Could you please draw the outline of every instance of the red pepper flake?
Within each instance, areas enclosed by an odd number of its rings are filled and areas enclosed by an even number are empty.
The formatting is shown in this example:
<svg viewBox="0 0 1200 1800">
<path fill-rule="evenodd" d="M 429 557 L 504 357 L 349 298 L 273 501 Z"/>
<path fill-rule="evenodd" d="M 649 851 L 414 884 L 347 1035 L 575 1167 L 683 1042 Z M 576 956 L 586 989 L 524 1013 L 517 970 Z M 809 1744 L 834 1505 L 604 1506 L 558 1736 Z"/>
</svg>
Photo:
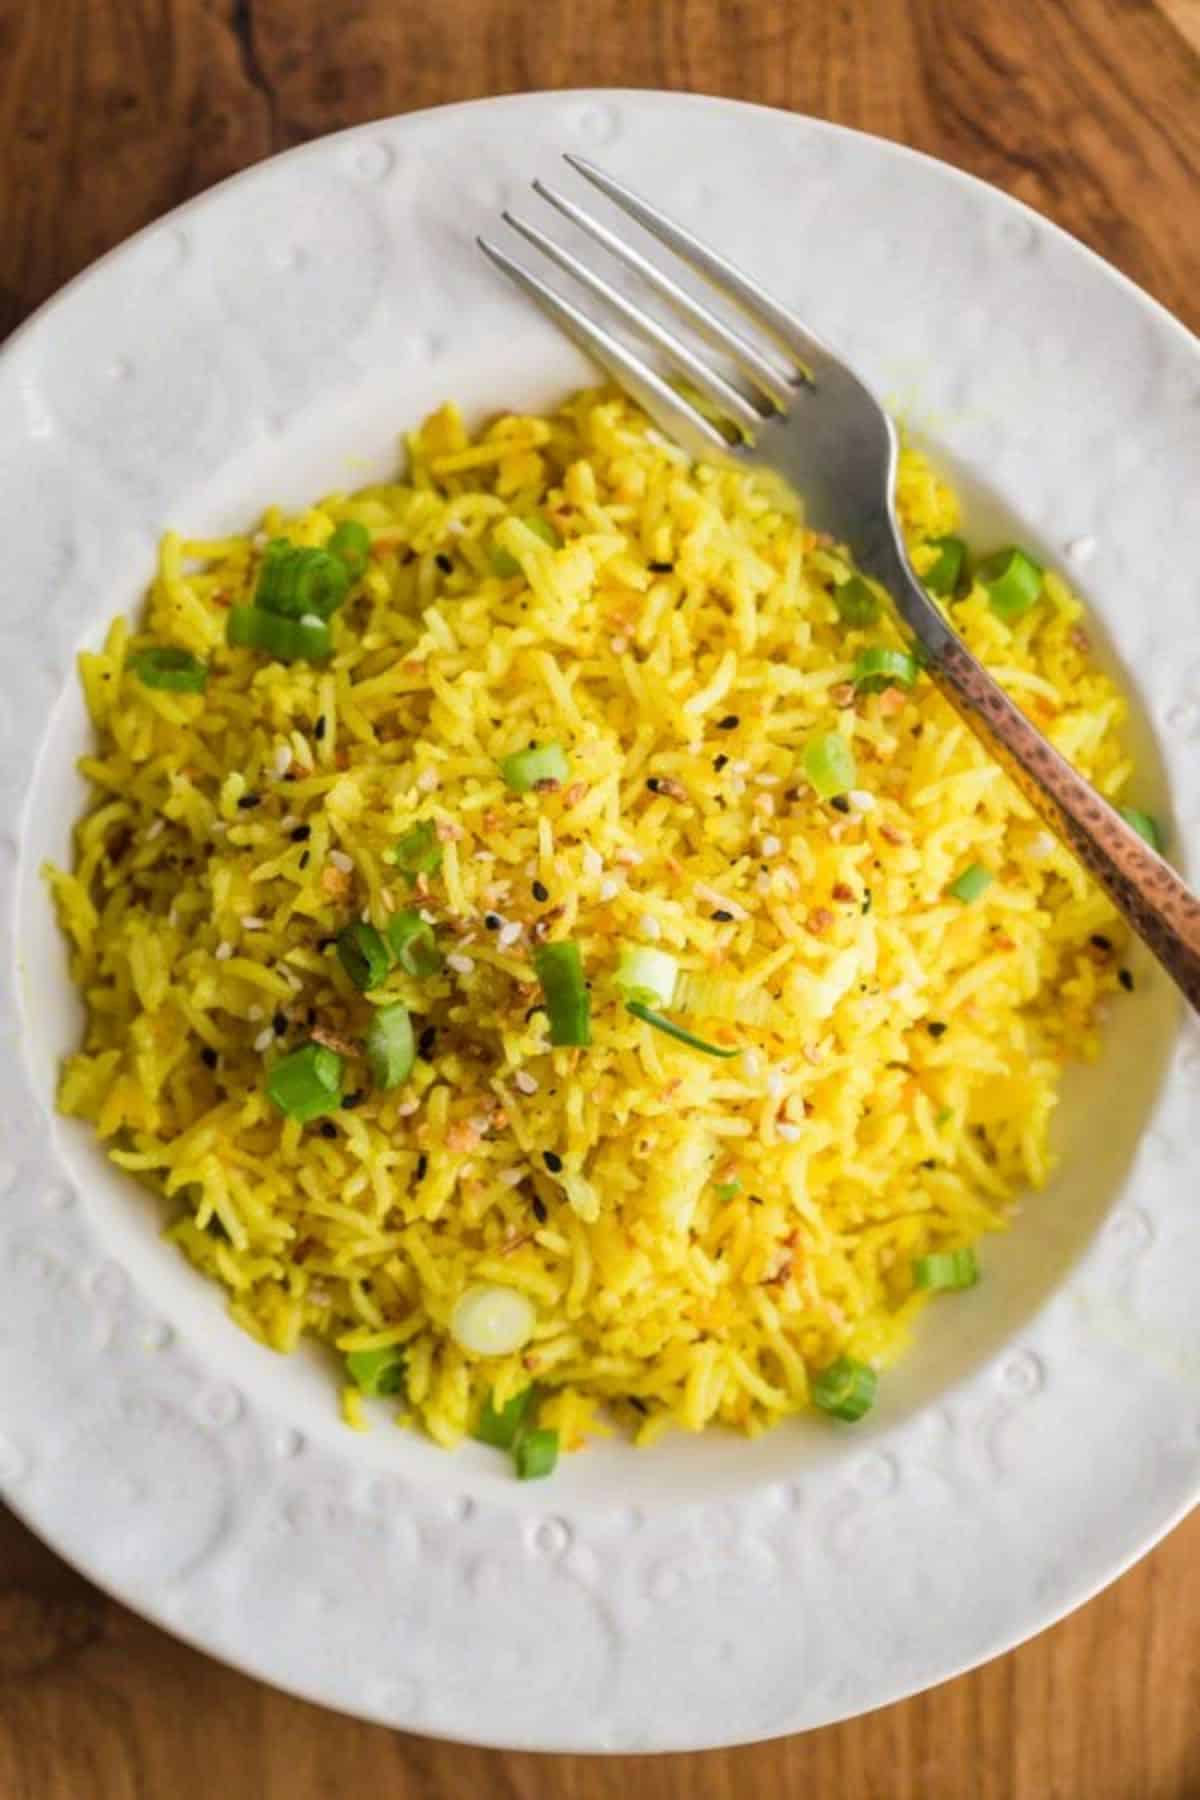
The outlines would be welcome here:
<svg viewBox="0 0 1200 1800">
<path fill-rule="evenodd" d="M 1013 951 L 1016 947 L 1015 942 L 1011 937 L 1004 933 L 994 935 L 993 942 L 995 948 L 1002 951 Z"/>
<path fill-rule="evenodd" d="M 855 896 L 852 888 L 845 883 L 839 882 L 832 889 L 832 898 L 840 902 L 846 903 L 854 900 Z"/>
<path fill-rule="evenodd" d="M 830 698 L 835 706 L 844 710 L 854 706 L 856 691 L 853 683 L 843 681 L 830 689 Z"/>
<path fill-rule="evenodd" d="M 835 915 L 827 908 L 819 907 L 811 910 L 808 915 L 806 922 L 806 927 L 813 935 L 821 936 L 835 923 Z"/>
<path fill-rule="evenodd" d="M 589 790 L 588 783 L 581 781 L 576 781 L 568 786 L 563 792 L 563 804 L 568 808 L 572 808 L 581 802 L 586 796 Z"/>
<path fill-rule="evenodd" d="M 906 697 L 901 690 L 893 686 L 888 686 L 878 697 L 878 710 L 880 715 L 886 717 L 891 716 L 901 711 L 906 703 Z"/>
<path fill-rule="evenodd" d="M 886 822 L 879 825 L 880 835 L 888 842 L 894 845 L 902 845 L 908 842 L 907 835 L 894 826 Z"/>
</svg>

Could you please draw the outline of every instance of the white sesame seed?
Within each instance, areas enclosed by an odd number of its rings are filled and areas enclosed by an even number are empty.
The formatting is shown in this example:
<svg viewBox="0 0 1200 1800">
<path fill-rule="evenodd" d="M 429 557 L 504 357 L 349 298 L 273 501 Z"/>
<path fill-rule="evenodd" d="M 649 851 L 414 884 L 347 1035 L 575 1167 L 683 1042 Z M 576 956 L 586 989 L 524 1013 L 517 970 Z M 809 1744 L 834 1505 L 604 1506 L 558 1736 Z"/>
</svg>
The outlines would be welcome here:
<svg viewBox="0 0 1200 1800">
<path fill-rule="evenodd" d="M 426 923 L 433 924 L 437 924 L 437 915 L 430 908 L 421 908 L 419 914 L 420 918 Z"/>
<path fill-rule="evenodd" d="M 400 1102 L 396 1109 L 397 1115 L 401 1117 L 410 1117 L 419 1110 L 419 1101 L 413 1097 Z"/>
<path fill-rule="evenodd" d="M 613 654 L 620 656 L 626 652 L 628 648 L 628 639 L 624 636 L 617 635 L 610 640 L 610 648 Z"/>
<path fill-rule="evenodd" d="M 1084 536 L 1070 541 L 1066 547 L 1069 558 L 1078 566 L 1086 565 L 1094 557 L 1097 547 L 1096 539 L 1091 536 Z"/>
<path fill-rule="evenodd" d="M 755 878 L 755 886 L 757 892 L 764 895 L 770 892 L 772 883 L 771 876 L 764 871 L 759 871 Z"/>
<path fill-rule="evenodd" d="M 761 1059 L 758 1053 L 750 1048 L 742 1052 L 742 1060 L 744 1072 L 752 1078 L 756 1078 L 761 1074 L 762 1066 Z"/>
<path fill-rule="evenodd" d="M 777 775 L 766 773 L 756 775 L 755 780 L 757 786 L 764 788 L 779 786 L 781 778 Z"/>
<path fill-rule="evenodd" d="M 538 1091 L 539 1084 L 534 1076 L 523 1069 L 517 1072 L 514 1078 L 516 1087 L 524 1094 L 531 1095 Z"/>
<path fill-rule="evenodd" d="M 214 820 L 210 828 L 212 836 L 219 838 L 225 837 L 228 831 L 228 823 L 222 820 Z"/>
<path fill-rule="evenodd" d="M 277 746 L 274 752 L 274 769 L 277 776 L 281 778 L 288 772 L 292 765 L 294 758 L 294 753 L 290 745 L 285 743 Z"/>
<path fill-rule="evenodd" d="M 638 922 L 638 930 L 645 939 L 651 942 L 659 940 L 662 934 L 662 929 L 658 920 L 652 914 L 643 914 Z"/>
<path fill-rule="evenodd" d="M 253 915 L 245 915 L 240 918 L 241 927 L 246 933 L 265 929 L 265 921 L 260 917 Z"/>
<path fill-rule="evenodd" d="M 1028 853 L 1032 859 L 1039 862 L 1047 860 L 1053 855 L 1056 847 L 1056 841 L 1050 833 L 1042 831 L 1036 834 L 1030 842 L 1028 849 Z"/>
<path fill-rule="evenodd" d="M 440 778 L 437 770 L 431 767 L 423 770 L 417 778 L 416 784 L 419 790 L 426 793 L 434 792 L 439 785 Z"/>
<path fill-rule="evenodd" d="M 619 883 L 610 877 L 602 882 L 599 889 L 599 900 L 606 902 L 614 899 L 619 891 Z"/>
<path fill-rule="evenodd" d="M 145 833 L 145 841 L 151 842 L 158 838 L 165 829 L 165 820 L 161 817 L 154 820 Z"/>
<path fill-rule="evenodd" d="M 602 857 L 594 846 L 589 845 L 584 848 L 582 860 L 583 872 L 590 877 L 597 878 L 602 874 L 604 865 Z"/>
<path fill-rule="evenodd" d="M 288 814 L 280 822 L 280 827 L 281 832 L 288 833 L 295 829 L 299 821 L 296 815 Z"/>
<path fill-rule="evenodd" d="M 451 953 L 445 957 L 446 965 L 454 972 L 464 976 L 469 974 L 473 971 L 475 966 L 474 961 L 470 956 L 458 953 Z"/>
<path fill-rule="evenodd" d="M 776 1134 L 785 1141 L 792 1142 L 796 1141 L 800 1138 L 802 1129 L 799 1125 L 788 1122 L 779 1122 L 776 1126 Z"/>
<path fill-rule="evenodd" d="M 854 809 L 861 813 L 868 813 L 874 810 L 877 804 L 875 797 L 870 791 L 856 788 L 848 791 L 847 798 Z"/>
<path fill-rule="evenodd" d="M 635 848 L 630 846 L 618 849 L 614 854 L 614 860 L 623 866 L 630 867 L 640 865 L 644 859 L 642 853 Z"/>
<path fill-rule="evenodd" d="M 478 1138 L 483 1138 L 488 1133 L 490 1122 L 488 1118 L 483 1116 L 474 1116 L 468 1122 L 471 1128 Z"/>
<path fill-rule="evenodd" d="M 783 1075 L 777 1070 L 772 1069 L 768 1072 L 766 1085 L 769 1096 L 774 1100 L 781 1099 L 785 1090 L 785 1081 Z"/>
<path fill-rule="evenodd" d="M 497 943 L 500 948 L 505 949 L 509 948 L 517 942 L 521 936 L 523 927 L 520 921 L 508 921 L 500 929 L 497 934 Z"/>
<path fill-rule="evenodd" d="M 251 1004 L 247 1009 L 247 1019 L 251 1022 L 257 1022 L 261 1020 L 266 1016 L 263 1007 L 256 1004 Z"/>
<path fill-rule="evenodd" d="M 445 521 L 445 529 L 448 535 L 457 536 L 455 537 L 464 535 L 466 528 L 465 523 L 460 519 L 454 518 Z"/>
<path fill-rule="evenodd" d="M 333 849 L 328 852 L 328 860 L 337 869 L 345 873 L 353 872 L 354 864 L 352 858 L 343 851 Z"/>
<path fill-rule="evenodd" d="M 214 953 L 216 960 L 224 961 L 230 959 L 233 954 L 233 947 L 231 943 L 224 941 L 218 944 Z"/>
<path fill-rule="evenodd" d="M 782 847 L 781 840 L 775 835 L 766 835 L 761 841 L 760 849 L 763 856 L 768 858 L 773 857 L 779 853 Z"/>
<path fill-rule="evenodd" d="M 738 775 L 744 775 L 750 772 L 751 764 L 747 759 L 736 759 L 728 765 L 731 773 Z"/>
<path fill-rule="evenodd" d="M 267 1026 L 256 1036 L 253 1042 L 253 1048 L 256 1053 L 262 1054 L 270 1047 L 274 1040 L 274 1033 L 271 1027 Z"/>
<path fill-rule="evenodd" d="M 519 1167 L 509 1167 L 498 1172 L 498 1180 L 507 1187 L 514 1188 L 519 1185 L 525 1177 L 526 1171 Z"/>
</svg>

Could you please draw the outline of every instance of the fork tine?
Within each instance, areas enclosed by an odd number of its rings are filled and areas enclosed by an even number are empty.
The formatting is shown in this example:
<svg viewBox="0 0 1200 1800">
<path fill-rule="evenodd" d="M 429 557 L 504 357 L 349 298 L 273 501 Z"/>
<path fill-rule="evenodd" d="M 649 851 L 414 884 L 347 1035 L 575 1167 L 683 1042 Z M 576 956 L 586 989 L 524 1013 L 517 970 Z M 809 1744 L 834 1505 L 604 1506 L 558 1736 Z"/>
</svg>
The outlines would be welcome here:
<svg viewBox="0 0 1200 1800">
<path fill-rule="evenodd" d="M 506 222 L 532 245 L 606 304 L 633 329 L 656 345 L 694 384 L 710 400 L 746 430 L 752 433 L 762 428 L 767 419 L 742 394 L 657 321 L 634 306 L 616 289 L 577 258 L 539 230 L 505 211 L 502 215 Z"/>
<path fill-rule="evenodd" d="M 618 384 L 633 396 L 664 431 L 696 455 L 711 456 L 714 451 L 731 455 L 733 448 L 716 428 L 657 374 L 593 319 L 487 240 L 477 237 L 478 247 L 586 353 L 611 374 Z"/>
<path fill-rule="evenodd" d="M 703 337 L 733 359 L 776 406 L 786 409 L 794 397 L 794 386 L 799 376 L 790 376 L 770 361 L 736 329 L 729 325 L 632 246 L 561 193 L 536 179 L 533 184 L 535 191 L 563 215 L 638 274 L 679 313 L 686 318 Z"/>
<path fill-rule="evenodd" d="M 744 313 L 784 347 L 807 362 L 831 358 L 829 348 L 796 318 L 729 262 L 655 207 L 584 158 L 565 153 L 566 162 L 727 297 L 733 300 Z"/>
</svg>

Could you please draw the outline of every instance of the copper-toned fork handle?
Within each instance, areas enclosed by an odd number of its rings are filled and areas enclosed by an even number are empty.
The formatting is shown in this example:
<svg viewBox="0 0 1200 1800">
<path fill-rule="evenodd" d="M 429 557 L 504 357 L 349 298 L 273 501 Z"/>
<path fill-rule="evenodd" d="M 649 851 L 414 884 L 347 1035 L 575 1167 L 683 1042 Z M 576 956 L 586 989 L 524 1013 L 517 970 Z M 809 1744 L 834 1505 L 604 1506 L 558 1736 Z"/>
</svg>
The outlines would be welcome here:
<svg viewBox="0 0 1200 1800">
<path fill-rule="evenodd" d="M 950 633 L 931 655 L 929 673 L 956 710 L 1008 772 L 1033 807 L 1087 867 L 1134 930 L 1141 937 L 1196 1010 L 1200 1012 L 1200 901 L 1152 848 L 1045 739 L 957 638 Z"/>
</svg>

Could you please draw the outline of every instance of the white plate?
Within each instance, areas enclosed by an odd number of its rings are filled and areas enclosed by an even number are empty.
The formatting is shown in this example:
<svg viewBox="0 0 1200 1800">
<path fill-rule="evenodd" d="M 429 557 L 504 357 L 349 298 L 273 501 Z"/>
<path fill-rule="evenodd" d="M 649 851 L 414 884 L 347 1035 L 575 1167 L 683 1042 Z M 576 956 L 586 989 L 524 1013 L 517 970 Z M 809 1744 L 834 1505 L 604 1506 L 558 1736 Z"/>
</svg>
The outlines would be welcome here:
<svg viewBox="0 0 1200 1800">
<path fill-rule="evenodd" d="M 795 1731 L 877 1706 L 995 1654 L 1078 1604 L 1168 1529 L 1200 1489 L 1199 1034 L 1143 962 L 1101 1067 L 1072 1077 L 1060 1125 L 1064 1175 L 988 1253 L 987 1284 L 932 1316 L 868 1422 L 851 1430 L 799 1423 L 756 1441 L 677 1438 L 641 1455 L 609 1445 L 569 1460 L 551 1483 L 522 1486 L 480 1445 L 451 1456 L 383 1424 L 364 1439 L 339 1426 L 326 1371 L 260 1350 L 226 1319 L 219 1294 L 156 1237 L 156 1209 L 50 1109 L 56 1062 L 79 1022 L 37 868 L 44 855 L 64 856 L 82 788 L 70 765 L 86 735 L 70 657 L 116 610 L 137 605 L 161 526 L 244 526 L 267 498 L 305 496 L 390 464 L 398 432 L 447 395 L 474 407 L 549 403 L 587 370 L 482 262 L 471 241 L 537 172 L 564 179 L 560 150 L 589 151 L 740 260 L 839 345 L 949 460 L 969 491 L 977 538 L 1008 528 L 1075 570 L 1138 694 L 1146 799 L 1173 818 L 1177 846 L 1200 829 L 1200 684 L 1195 497 L 1200 490 L 1200 353 L 1179 324 L 1080 246 L 1000 193 L 904 149 L 809 120 L 711 99 L 604 91 L 496 100 L 363 127 L 256 168 L 149 229 L 66 290 L 0 356 L 0 542 L 3 546 L 0 850 L 7 927 L 0 1051 L 0 1477 L 12 1505 L 58 1551 L 133 1607 L 215 1655 L 311 1699 L 408 1729 L 493 1744 L 574 1750 L 696 1748 Z"/>
</svg>

